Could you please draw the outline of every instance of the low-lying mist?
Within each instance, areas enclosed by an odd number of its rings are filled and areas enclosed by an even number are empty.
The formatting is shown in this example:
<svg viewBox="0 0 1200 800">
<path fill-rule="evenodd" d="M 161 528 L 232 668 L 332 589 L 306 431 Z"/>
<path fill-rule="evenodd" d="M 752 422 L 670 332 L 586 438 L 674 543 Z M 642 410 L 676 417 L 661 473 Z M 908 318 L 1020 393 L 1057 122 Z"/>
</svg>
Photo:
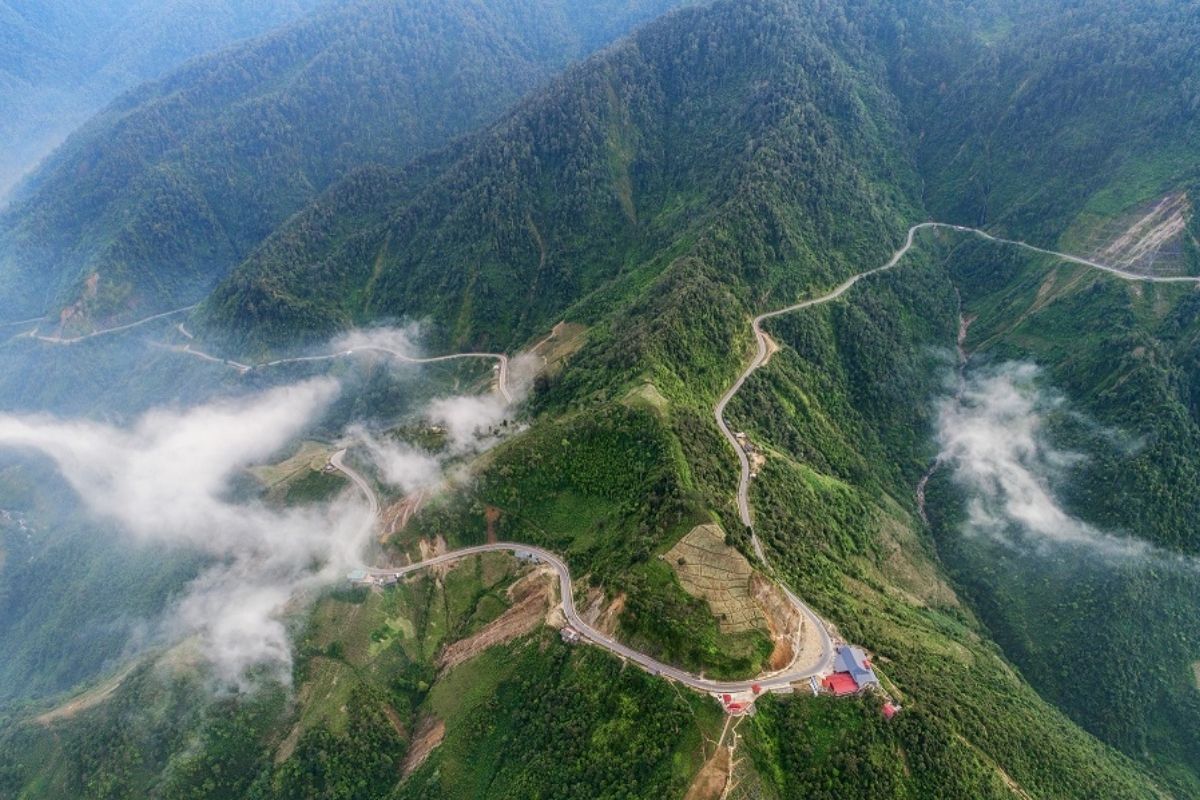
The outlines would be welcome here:
<svg viewBox="0 0 1200 800">
<path fill-rule="evenodd" d="M 1052 545 L 1082 546 L 1100 555 L 1126 557 L 1147 555 L 1151 548 L 1143 542 L 1102 531 L 1066 511 L 1054 489 L 1070 478 L 1071 470 L 1084 462 L 1084 455 L 1060 450 L 1051 442 L 1046 429 L 1049 415 L 1063 411 L 1064 398 L 1038 386 L 1039 369 L 1031 363 L 1009 363 L 976 371 L 962 385 L 961 396 L 944 399 L 938 410 L 938 439 L 941 449 L 939 460 L 952 466 L 955 481 L 968 494 L 966 532 L 991 537 L 1014 546 L 1021 543 L 1037 548 Z"/>
<path fill-rule="evenodd" d="M 354 561 L 369 527 L 366 504 L 350 494 L 326 505 L 276 509 L 256 500 L 238 501 L 230 498 L 230 485 L 237 472 L 278 452 L 309 426 L 338 394 L 337 383 L 321 378 L 231 401 L 220 401 L 183 411 L 152 411 L 130 428 L 36 416 L 0 416 L 0 445 L 32 449 L 49 456 L 92 513 L 111 521 L 138 543 L 164 543 L 212 557 L 212 564 L 190 586 L 162 625 L 170 637 L 198 636 L 220 679 L 240 683 L 249 667 L 272 664 L 286 681 L 291 655 L 282 611 L 288 599 L 304 587 L 332 579 Z"/>
<path fill-rule="evenodd" d="M 246 467 L 272 462 L 313 429 L 343 431 L 340 441 L 372 461 L 382 482 L 403 492 L 442 486 L 445 467 L 495 444 L 511 409 L 498 392 L 466 395 L 423 390 L 424 401 L 403 411 L 445 430 L 446 447 L 434 454 L 381 434 L 388 424 L 385 408 L 372 411 L 373 425 L 345 416 L 362 385 L 346 368 L 361 362 L 368 374 L 416 359 L 418 329 L 411 327 L 352 333 L 330 344 L 328 361 L 302 362 L 305 374 L 329 368 L 342 376 L 295 377 L 283 385 L 229 390 L 186 408 L 173 405 L 104 420 L 35 413 L 0 414 L 0 447 L 37 452 L 51 461 L 92 517 L 122 532 L 120 545 L 167 547 L 183 556 L 203 555 L 208 563 L 158 620 L 147 621 L 148 641 L 167 644 L 193 638 L 221 684 L 247 688 L 264 675 L 287 684 L 291 674 L 290 615 L 316 590 L 342 580 L 349 569 L 360 566 L 375 525 L 364 497 L 351 485 L 332 500 L 282 508 L 238 489 Z M 523 397 L 532 381 L 535 359 L 523 357 L 511 361 L 507 385 L 514 399 Z M 287 381 L 288 366 L 257 375 Z M 373 356 L 356 352 L 372 348 L 387 351 Z"/>
</svg>

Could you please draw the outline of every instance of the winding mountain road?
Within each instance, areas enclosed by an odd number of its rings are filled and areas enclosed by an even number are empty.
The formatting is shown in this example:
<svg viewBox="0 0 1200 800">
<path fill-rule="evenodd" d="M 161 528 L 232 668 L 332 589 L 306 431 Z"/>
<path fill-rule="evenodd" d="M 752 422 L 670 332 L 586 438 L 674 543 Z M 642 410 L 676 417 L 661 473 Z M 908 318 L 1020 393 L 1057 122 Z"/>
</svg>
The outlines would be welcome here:
<svg viewBox="0 0 1200 800">
<path fill-rule="evenodd" d="M 728 405 L 741 389 L 750 376 L 767 362 L 770 353 L 767 337 L 761 326 L 767 320 L 797 311 L 828 303 L 841 297 L 862 279 L 895 268 L 912 247 L 918 232 L 927 229 L 947 229 L 962 233 L 969 233 L 995 243 L 1013 246 L 1107 273 L 1128 281 L 1159 283 L 1185 283 L 1200 284 L 1200 276 L 1146 276 L 1107 266 L 1079 257 L 1042 248 L 1020 241 L 995 236 L 979 229 L 939 222 L 926 222 L 912 226 L 908 231 L 904 243 L 884 265 L 852 276 L 826 294 L 759 315 L 752 320 L 752 328 L 756 341 L 756 352 L 750 363 L 727 392 L 720 399 L 714 408 L 714 417 L 723 435 L 733 448 L 739 460 L 741 472 L 737 493 L 737 506 L 741 521 L 751 532 L 752 544 L 756 554 L 764 565 L 768 563 L 760 541 L 753 530 L 753 522 L 749 499 L 749 490 L 752 474 L 748 456 L 725 420 L 725 412 Z"/>
<path fill-rule="evenodd" d="M 96 338 L 131 330 L 157 320 L 181 314 L 195 309 L 198 304 L 194 304 L 189 306 L 160 313 L 126 324 L 74 337 L 65 337 L 47 336 L 39 334 L 36 327 L 22 336 L 46 343 L 60 345 L 71 345 Z"/>
<path fill-rule="evenodd" d="M 465 548 L 397 569 L 369 569 L 369 575 L 402 577 L 431 567 L 487 552 L 507 552 L 529 555 L 554 569 L 560 583 L 561 607 L 567 622 L 587 641 L 637 665 L 654 674 L 664 676 L 704 693 L 734 694 L 783 688 L 829 671 L 834 661 L 834 645 L 827 624 L 792 592 L 781 585 L 789 601 L 820 636 L 821 653 L 811 664 L 792 665 L 781 671 L 742 681 L 715 681 L 673 667 L 625 645 L 591 626 L 580 616 L 574 602 L 572 577 L 566 563 L 553 553 L 537 547 L 514 543 L 497 543 Z M 1200 276 L 1147 276 L 1104 265 L 1087 259 L 996 236 L 975 228 L 927 221 L 910 227 L 903 246 L 883 265 L 852 276 L 826 294 L 759 315 L 751 321 L 757 349 L 748 366 L 714 406 L 715 422 L 738 456 L 741 472 L 737 493 L 739 519 L 750 531 L 754 551 L 765 568 L 771 568 L 754 528 L 749 498 L 751 467 L 748 455 L 725 420 L 726 408 L 753 373 L 765 365 L 771 352 L 762 324 L 772 318 L 837 300 L 864 278 L 894 268 L 911 249 L 919 230 L 940 228 L 973 234 L 988 241 L 1013 246 L 1111 274 L 1124 280 L 1157 283 L 1200 283 Z M 168 349 L 247 372 L 297 363 L 326 361 L 354 356 L 358 352 L 379 352 L 408 363 L 427 364 L 462 359 L 489 359 L 497 361 L 497 390 L 509 404 L 514 399 L 509 387 L 509 359 L 505 354 L 476 352 L 419 358 L 382 346 L 366 345 L 324 355 L 280 359 L 251 366 L 209 355 L 188 345 Z M 149 322 L 192 310 L 195 305 L 150 316 L 132 323 L 71 338 L 42 336 L 35 329 L 23 335 L 49 344 L 68 345 L 136 328 Z M 376 524 L 380 511 L 379 499 L 369 481 L 344 462 L 345 448 L 331 455 L 329 465 L 346 475 L 369 500 L 371 525 Z M 180 332 L 191 341 L 192 335 L 180 324 Z"/>
<path fill-rule="evenodd" d="M 753 679 L 738 681 L 715 681 L 668 665 L 623 644 L 587 623 L 579 614 L 574 601 L 572 577 L 566 563 L 555 554 L 541 548 L 517 543 L 495 543 L 465 548 L 396 569 L 367 569 L 372 576 L 400 578 L 425 569 L 491 551 L 528 555 L 553 568 L 559 580 L 562 611 L 569 625 L 585 640 L 639 666 L 653 674 L 667 677 L 701 692 L 730 695 L 788 687 L 831 670 L 834 659 L 834 644 L 826 623 L 790 590 L 780 584 L 790 603 L 818 633 L 822 652 L 811 664 L 797 665 Z M 910 227 L 903 244 L 885 264 L 852 276 L 826 294 L 759 315 L 751 321 L 757 347 L 751 362 L 713 408 L 717 425 L 738 456 L 741 472 L 736 501 L 741 522 L 750 530 L 754 551 L 765 568 L 771 568 L 754 528 L 749 498 L 751 467 L 747 453 L 725 420 L 725 410 L 752 374 L 766 364 L 771 350 L 762 323 L 779 316 L 838 300 L 862 279 L 896 267 L 913 246 L 918 231 L 942 228 L 975 235 L 992 242 L 1014 246 L 1101 271 L 1126 280 L 1160 283 L 1200 283 L 1200 277 L 1183 276 L 1169 277 L 1139 275 L 1068 254 L 1047 250 L 1024 242 L 997 237 L 975 228 L 927 221 Z M 466 353 L 419 360 L 382 347 L 365 347 L 356 349 L 383 352 L 413 363 L 428 363 L 459 358 L 494 358 L 500 362 L 500 390 L 508 401 L 512 399 L 506 387 L 508 360 L 502 354 Z M 373 521 L 379 513 L 379 501 L 370 483 L 344 463 L 345 449 L 332 456 L 330 464 L 350 478 L 370 502 Z M 331 359 L 353 355 L 354 349 L 330 355 L 277 360 L 261 366 Z"/>
<path fill-rule="evenodd" d="M 507 403 L 512 403 L 514 399 L 508 384 L 509 372 L 509 359 L 506 354 L 498 353 L 474 352 L 460 353 L 426 358 L 410 356 L 399 351 L 376 345 L 365 345 L 330 354 L 280 359 L 248 367 L 256 370 L 297 363 L 326 361 L 349 357 L 361 352 L 373 352 L 386 354 L 406 363 L 417 364 L 429 364 L 464 359 L 474 359 L 493 360 L 497 362 L 497 389 Z"/>
<path fill-rule="evenodd" d="M 760 691 L 789 687 L 794 683 L 826 672 L 832 667 L 834 651 L 825 626 L 794 594 L 784 588 L 789 600 L 821 634 L 821 654 L 811 664 L 793 665 L 783 670 L 752 679 L 736 681 L 717 681 L 699 676 L 661 662 L 646 654 L 627 646 L 592 626 L 581 617 L 575 604 L 573 583 L 569 568 L 563 560 L 550 551 L 534 546 L 515 543 L 493 543 L 464 548 L 402 567 L 385 569 L 369 568 L 365 571 L 372 576 L 401 578 L 426 569 L 483 553 L 504 552 L 529 555 L 551 567 L 557 575 L 560 591 L 560 605 L 567 623 L 585 640 L 639 666 L 652 674 L 669 678 L 701 692 L 720 694 L 754 693 L 756 685 Z M 345 449 L 331 456 L 330 464 L 349 478 L 367 498 L 372 510 L 372 520 L 377 516 L 380 506 L 378 498 L 370 484 L 362 475 L 344 463 Z"/>
</svg>

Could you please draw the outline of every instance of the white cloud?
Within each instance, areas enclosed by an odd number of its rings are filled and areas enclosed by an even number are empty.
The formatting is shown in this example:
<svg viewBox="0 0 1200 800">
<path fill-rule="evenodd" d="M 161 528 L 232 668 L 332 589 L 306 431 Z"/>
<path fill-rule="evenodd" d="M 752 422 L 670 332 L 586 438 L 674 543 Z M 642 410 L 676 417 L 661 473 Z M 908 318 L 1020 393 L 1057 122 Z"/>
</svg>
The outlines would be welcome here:
<svg viewBox="0 0 1200 800">
<path fill-rule="evenodd" d="M 385 483 L 406 493 L 433 487 L 441 481 L 441 465 L 439 460 L 429 453 L 406 443 L 381 439 L 361 426 L 355 426 L 347 431 L 348 441 L 361 443 L 366 449 L 372 461 L 376 464 Z"/>
<path fill-rule="evenodd" d="M 409 357 L 420 357 L 421 349 L 418 344 L 422 334 L 422 326 L 417 323 L 411 323 L 401 327 L 383 327 L 351 330 L 336 339 L 331 346 L 332 352 L 343 352 L 351 350 L 377 350 Z"/>
<path fill-rule="evenodd" d="M 365 504 L 351 493 L 327 505 L 277 510 L 256 501 L 236 502 L 228 498 L 229 482 L 241 468 L 270 457 L 301 433 L 337 395 L 337 383 L 321 378 L 248 398 L 218 402 L 183 411 L 156 410 L 146 414 L 130 429 L 44 417 L 0 416 L 0 445 L 39 450 L 54 461 L 72 487 L 95 514 L 114 520 L 137 541 L 166 543 L 211 555 L 215 563 L 189 586 L 168 624 L 177 634 L 198 635 L 220 678 L 241 682 L 249 668 L 265 664 L 286 681 L 290 670 L 290 647 L 283 618 L 285 606 L 298 592 L 336 579 L 356 561 L 371 524 Z"/>
<path fill-rule="evenodd" d="M 1014 363 L 980 372 L 964 384 L 961 399 L 949 398 L 939 408 L 938 431 L 942 452 L 938 460 L 952 464 L 956 481 L 969 492 L 967 528 L 1015 545 L 1017 536 L 1034 545 L 1063 544 L 1083 546 L 1102 556 L 1141 556 L 1152 549 L 1143 542 L 1106 533 L 1070 514 L 1060 503 L 1052 486 L 1068 477 L 1068 470 L 1082 462 L 1082 455 L 1059 450 L 1050 443 L 1044 429 L 1047 415 L 1062 405 L 1062 400 L 1039 391 L 1037 366 L 1026 363 Z"/>
<path fill-rule="evenodd" d="M 136 542 L 165 544 L 212 556 L 212 565 L 190 584 L 164 624 L 165 632 L 176 638 L 195 637 L 220 679 L 244 686 L 251 668 L 265 667 L 284 682 L 290 678 L 291 648 L 284 613 L 299 595 L 338 580 L 359 561 L 375 524 L 359 494 L 350 488 L 333 502 L 279 510 L 256 500 L 238 501 L 230 497 L 231 480 L 246 466 L 267 461 L 294 440 L 330 406 L 341 388 L 332 379 L 315 379 L 241 399 L 217 401 L 186 410 L 152 410 L 128 428 L 52 417 L 0 415 L 0 446 L 38 450 L 54 461 L 65 478 L 93 514 L 114 521 Z M 457 396 L 435 399 L 421 414 L 447 429 L 450 445 L 446 454 L 438 457 L 403 444 L 382 440 L 358 426 L 347 431 L 350 442 L 363 442 L 385 482 L 406 492 L 439 486 L 445 460 L 481 452 L 499 439 L 492 433 L 512 410 L 497 392 L 481 396 Z M 351 332 L 335 341 L 332 352 L 373 349 L 416 358 L 419 325 Z M 537 359 L 522 355 L 510 363 L 509 389 L 516 403 L 527 394 L 537 367 Z"/>
</svg>

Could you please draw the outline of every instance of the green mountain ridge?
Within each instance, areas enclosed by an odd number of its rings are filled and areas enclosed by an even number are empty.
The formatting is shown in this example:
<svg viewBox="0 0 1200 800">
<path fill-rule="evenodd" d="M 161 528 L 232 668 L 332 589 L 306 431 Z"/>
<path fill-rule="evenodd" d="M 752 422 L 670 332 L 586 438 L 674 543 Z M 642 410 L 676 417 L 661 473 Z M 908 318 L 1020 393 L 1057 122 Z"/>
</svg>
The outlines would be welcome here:
<svg viewBox="0 0 1200 800">
<path fill-rule="evenodd" d="M 897 109 L 869 73 L 863 80 L 848 56 L 861 53 L 849 36 L 824 42 L 801 15 L 780 12 L 753 32 L 760 37 L 751 57 L 721 35 L 730 19 L 702 11 L 682 11 L 668 23 L 655 24 L 569 74 L 494 127 L 407 175 L 362 175 L 338 187 L 279 231 L 209 299 L 203 314 L 214 332 L 239 336 L 254 350 L 325 338 L 341 327 L 385 316 L 426 315 L 441 320 L 448 345 L 511 345 L 549 327 L 566 310 L 591 319 L 645 286 L 685 248 L 721 247 L 712 229 L 772 226 L 769 259 L 810 263 L 820 281 L 842 278 L 872 250 L 848 247 L 832 221 L 840 216 L 862 219 L 860 230 L 899 229 L 900 216 L 883 217 L 875 206 L 895 205 L 915 214 L 916 178 L 911 165 L 885 142 L 902 137 Z M 797 292 L 794 271 L 748 276 L 761 294 Z M 706 49 L 689 48 L 688 39 L 705 36 Z M 822 263 L 830 252 L 842 261 L 835 266 Z"/>
<path fill-rule="evenodd" d="M 718 522 L 747 557 L 754 558 L 735 506 L 736 461 L 712 420 L 712 406 L 746 366 L 752 315 L 817 293 L 886 261 L 910 225 L 931 213 L 1054 247 L 1088 214 L 1110 220 L 1194 186 L 1197 155 L 1189 108 L 1196 4 L 975 4 L 729 0 L 673 13 L 567 73 L 488 128 L 398 169 L 367 167 L 340 181 L 272 234 L 207 300 L 196 321 L 232 352 L 257 354 L 312 345 L 345 328 L 394 318 L 428 320 L 433 350 L 488 348 L 516 351 L 564 318 L 585 330 L 582 347 L 537 380 L 518 434 L 508 437 L 386 545 L 397 560 L 438 536 L 454 548 L 494 537 L 554 548 L 614 612 L 619 637 L 692 670 L 728 669 L 712 611 L 685 591 L 661 557 L 696 524 Z M 728 421 L 766 453 L 750 491 L 756 530 L 779 577 L 848 639 L 867 647 L 902 713 L 885 722 L 877 699 L 767 698 L 737 728 L 738 751 L 728 767 L 728 797 L 1152 798 L 1200 796 L 1192 665 L 1200 656 L 1191 615 L 1196 585 L 1186 577 L 1096 563 L 1054 549 L 1021 551 L 966 532 L 969 496 L 943 465 L 919 509 L 915 489 L 938 453 L 932 437 L 963 320 L 969 320 L 967 377 L 990 364 L 1032 360 L 1064 402 L 1048 433 L 1054 445 L 1084 455 L 1056 489 L 1066 512 L 1100 530 L 1153 543 L 1172 559 L 1195 553 L 1198 344 L 1194 287 L 1135 283 L 947 230 L 925 231 L 897 268 L 862 281 L 841 299 L 769 321 L 767 331 L 781 348 L 729 404 Z M 467 798 L 684 796 L 724 733 L 716 705 L 539 628 L 451 668 L 437 667 L 442 647 L 475 634 L 510 606 L 517 573 L 473 561 L 439 578 L 427 576 L 382 592 L 330 590 L 299 620 L 294 696 L 265 691 L 178 713 L 194 675 L 163 679 L 147 666 L 104 703 L 64 722 L 10 725 L 0 750 L 0 789 L 18 796 Z M 440 724 L 443 736 L 419 765 L 404 764 Z"/>
<path fill-rule="evenodd" d="M 0 140 L 6 144 L 0 156 L 0 198 L 7 200 L 20 195 L 19 182 L 63 139 L 118 94 L 146 80 L 155 79 L 192 58 L 297 19 L 317 6 L 320 0 L 271 0 L 262 3 L 239 0 L 199 3 L 180 1 L 112 0 L 84 3 L 56 0 L 33 3 L 11 0 L 0 4 L 0 106 L 6 110 L 0 122 Z"/>
<path fill-rule="evenodd" d="M 0 215 L 0 287 L 14 318 L 71 308 L 77 330 L 195 301 L 273 229 L 344 171 L 370 161 L 397 166 L 489 120 L 571 60 L 600 47 L 636 22 L 673 6 L 665 0 L 586 8 L 564 2 L 548 5 L 520 0 L 500 4 L 455 0 L 444 2 L 353 2 L 326 10 L 264 38 L 192 63 L 166 78 L 126 94 L 76 134 L 31 178 L 21 200 Z"/>
</svg>

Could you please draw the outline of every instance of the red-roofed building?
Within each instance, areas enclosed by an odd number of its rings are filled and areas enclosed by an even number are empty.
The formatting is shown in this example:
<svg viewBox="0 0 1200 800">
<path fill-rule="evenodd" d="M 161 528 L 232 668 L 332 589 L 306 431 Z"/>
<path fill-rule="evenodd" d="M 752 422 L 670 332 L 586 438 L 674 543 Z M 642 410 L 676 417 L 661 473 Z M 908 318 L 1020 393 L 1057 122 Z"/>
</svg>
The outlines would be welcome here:
<svg viewBox="0 0 1200 800">
<path fill-rule="evenodd" d="M 883 705 L 882 711 L 885 717 L 890 720 L 895 716 L 899 709 L 891 702 L 888 702 Z"/>
<path fill-rule="evenodd" d="M 839 697 L 855 694 L 859 691 L 859 687 L 852 675 L 847 672 L 838 672 L 831 675 L 824 680 L 823 684 L 830 692 Z"/>
</svg>

